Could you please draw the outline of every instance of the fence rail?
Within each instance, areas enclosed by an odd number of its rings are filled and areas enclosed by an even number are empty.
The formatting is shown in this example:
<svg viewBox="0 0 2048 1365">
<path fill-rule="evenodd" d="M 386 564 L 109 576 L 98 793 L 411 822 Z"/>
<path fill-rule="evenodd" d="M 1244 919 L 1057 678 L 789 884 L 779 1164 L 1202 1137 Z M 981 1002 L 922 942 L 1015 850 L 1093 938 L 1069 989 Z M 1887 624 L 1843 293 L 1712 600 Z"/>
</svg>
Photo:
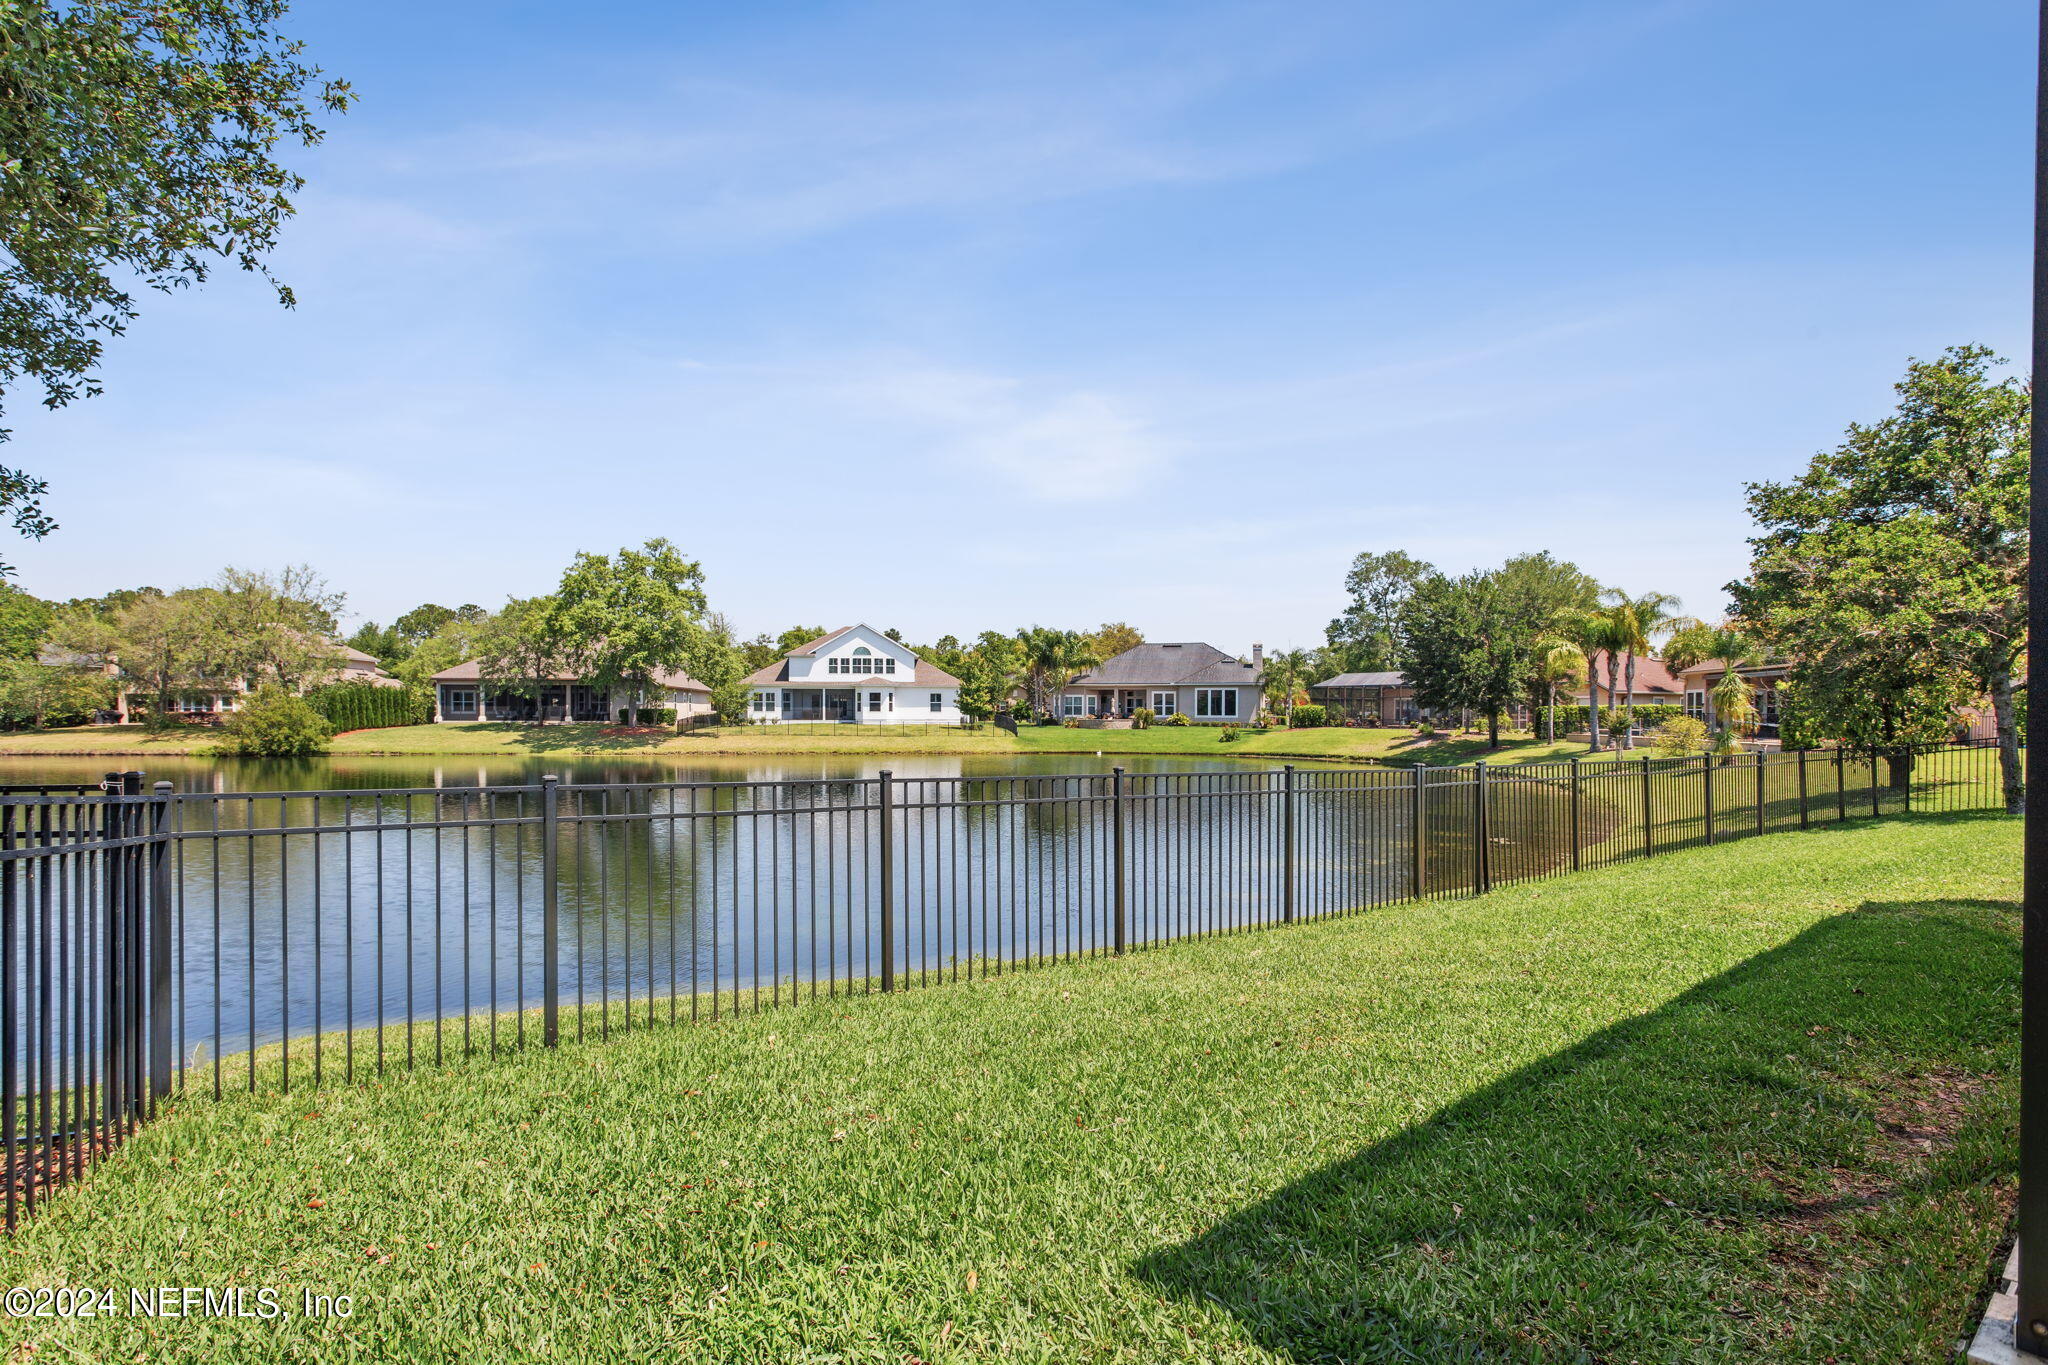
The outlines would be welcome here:
<svg viewBox="0 0 2048 1365">
<path fill-rule="evenodd" d="M 1997 808 L 2001 792 L 1996 748 L 1957 745 L 1886 760 L 1847 752 L 1593 759 L 1505 767 L 1300 769 L 758 782 L 696 782 L 183 794 L 118 773 L 99 791 L 47 788 L 0 790 L 0 1108 L 7 1226 L 100 1157 L 175 1091 L 317 1085 L 527 1046 L 774 1007 L 800 999 L 918 988 L 1148 945 L 1341 915 L 1409 899 L 1453 896 L 1736 838 L 1894 812 Z"/>
</svg>

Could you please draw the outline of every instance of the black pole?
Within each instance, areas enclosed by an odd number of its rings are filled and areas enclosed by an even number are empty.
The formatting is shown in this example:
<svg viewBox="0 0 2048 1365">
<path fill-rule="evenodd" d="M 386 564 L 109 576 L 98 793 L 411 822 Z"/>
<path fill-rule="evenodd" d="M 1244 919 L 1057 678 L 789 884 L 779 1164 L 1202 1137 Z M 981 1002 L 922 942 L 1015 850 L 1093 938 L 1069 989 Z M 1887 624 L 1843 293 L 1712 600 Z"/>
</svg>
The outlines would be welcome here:
<svg viewBox="0 0 2048 1365">
<path fill-rule="evenodd" d="M 895 894 L 893 784 L 891 771 L 883 770 L 878 774 L 879 810 L 879 915 L 881 970 L 880 989 L 885 992 L 893 991 L 895 984 L 896 955 L 894 909 Z"/>
<path fill-rule="evenodd" d="M 559 1042 L 560 982 L 559 895 L 557 882 L 559 865 L 559 777 L 546 773 L 541 780 L 542 982 L 543 993 L 542 1044 L 553 1049 Z M 565 689 L 565 712 L 569 705 Z"/>
<path fill-rule="evenodd" d="M 1128 938 L 1127 819 L 1124 768 L 1117 766 L 1112 768 L 1112 859 L 1114 952 L 1120 955 L 1126 951 Z"/>
<path fill-rule="evenodd" d="M 1282 828 L 1283 852 L 1283 922 L 1293 924 L 1296 918 L 1297 877 L 1296 842 L 1296 798 L 1294 765 L 1288 764 L 1283 766 L 1283 786 L 1282 790 L 1283 810 Z"/>
<path fill-rule="evenodd" d="M 2031 799 L 2024 814 L 2022 1096 L 2018 1245 L 2016 1344 L 2036 1354 L 2048 1354 L 2048 825 Z M 2032 318 L 2031 376 L 2048 372 L 2048 174 L 2044 174 L 2044 150 L 2048 150 L 2048 0 L 2042 0 L 2037 52 L 2034 275 Z M 2048 639 L 2048 577 L 2039 558 L 2029 558 L 2029 639 Z M 2048 540 L 2048 475 L 2030 453 L 2030 535 L 2034 545 Z M 2048 726 L 2048 671 L 2041 668 L 2041 651 L 2028 650 L 2028 727 Z M 2030 410 L 2030 452 L 2037 452 L 2048 433 L 2038 404 Z"/>
<path fill-rule="evenodd" d="M 148 935 L 149 969 L 149 1110 L 153 1115 L 158 1104 L 170 1096 L 174 1063 L 173 1038 L 173 898 L 171 874 L 172 844 L 171 806 L 172 782 L 155 782 L 149 809 L 149 926 Z"/>
</svg>

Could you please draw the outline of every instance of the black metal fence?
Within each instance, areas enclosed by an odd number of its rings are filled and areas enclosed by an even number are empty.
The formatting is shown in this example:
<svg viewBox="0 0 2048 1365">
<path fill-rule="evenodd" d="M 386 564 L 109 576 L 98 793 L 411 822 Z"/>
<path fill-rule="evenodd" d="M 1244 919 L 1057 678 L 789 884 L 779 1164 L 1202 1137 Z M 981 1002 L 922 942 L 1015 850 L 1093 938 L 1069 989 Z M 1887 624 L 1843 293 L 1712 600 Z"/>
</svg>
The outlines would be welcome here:
<svg viewBox="0 0 2048 1365">
<path fill-rule="evenodd" d="M 1704 758 L 1625 757 L 1503 767 L 1294 769 L 1048 776 L 598 784 L 224 794 L 142 790 L 141 774 L 111 774 L 105 790 L 10 789 L 0 799 L 0 1104 L 7 1225 L 106 1151 L 174 1091 L 322 1084 L 530 1045 L 771 1007 L 800 999 L 921 987 L 1147 945 L 1350 913 L 1417 897 L 1450 896 L 1770 831 L 1898 812 L 1997 808 L 2001 801 L 1995 748 L 1937 747 L 1894 761 L 1839 751 Z"/>
</svg>

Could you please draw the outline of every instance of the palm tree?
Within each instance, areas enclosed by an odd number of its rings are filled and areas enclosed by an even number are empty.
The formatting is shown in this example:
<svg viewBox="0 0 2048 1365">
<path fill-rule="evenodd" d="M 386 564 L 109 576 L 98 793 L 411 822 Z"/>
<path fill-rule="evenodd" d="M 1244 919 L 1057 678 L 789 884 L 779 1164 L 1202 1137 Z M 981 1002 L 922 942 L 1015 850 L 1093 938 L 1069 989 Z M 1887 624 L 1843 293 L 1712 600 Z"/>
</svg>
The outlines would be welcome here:
<svg viewBox="0 0 2048 1365">
<path fill-rule="evenodd" d="M 1555 712 L 1561 687 L 1586 676 L 1587 664 L 1577 641 L 1559 633 L 1545 633 L 1534 642 L 1534 664 L 1531 677 L 1532 694 L 1541 698 L 1544 715 L 1544 742 L 1555 743 Z"/>
<path fill-rule="evenodd" d="M 1035 715 L 1051 715 L 1053 697 L 1078 673 L 1099 663 L 1100 659 L 1089 637 L 1079 632 L 1035 626 L 1018 631 L 1017 638 L 1027 702 Z"/>
<path fill-rule="evenodd" d="M 1671 594 L 1652 592 L 1633 599 L 1619 589 L 1608 589 L 1603 594 L 1612 626 L 1613 642 L 1608 655 L 1610 703 L 1613 698 L 1614 649 L 1619 648 L 1625 659 L 1624 725 L 1622 729 L 1622 748 L 1633 748 L 1633 702 L 1636 665 L 1639 655 L 1649 656 L 1658 640 L 1679 630 L 1700 624 L 1695 619 L 1675 614 L 1680 600 Z"/>
<path fill-rule="evenodd" d="M 1711 729 L 1719 722 L 1724 733 L 1741 733 L 1754 723 L 1757 713 L 1749 685 L 1739 671 L 1742 667 L 1762 664 L 1767 658 L 1763 645 L 1733 621 L 1713 625 L 1692 621 L 1673 633 L 1665 647 L 1666 660 L 1679 673 L 1713 659 L 1724 663 L 1724 671 L 1708 694 L 1708 723 Z"/>
<path fill-rule="evenodd" d="M 1308 650 L 1295 649 L 1275 652 L 1267 657 L 1265 665 L 1265 692 L 1269 708 L 1276 697 L 1280 700 L 1285 721 L 1291 726 L 1296 697 L 1307 678 L 1311 676 L 1312 661 Z"/>
<path fill-rule="evenodd" d="M 1615 623 L 1609 611 L 1601 608 L 1569 608 L 1559 613 L 1551 625 L 1556 634 L 1576 647 L 1582 655 L 1588 684 L 1591 742 L 1592 751 L 1596 753 L 1602 750 L 1600 687 L 1597 669 L 1598 658 L 1603 652 L 1607 656 L 1609 704 L 1613 703 L 1615 692 L 1615 649 L 1618 636 Z"/>
</svg>

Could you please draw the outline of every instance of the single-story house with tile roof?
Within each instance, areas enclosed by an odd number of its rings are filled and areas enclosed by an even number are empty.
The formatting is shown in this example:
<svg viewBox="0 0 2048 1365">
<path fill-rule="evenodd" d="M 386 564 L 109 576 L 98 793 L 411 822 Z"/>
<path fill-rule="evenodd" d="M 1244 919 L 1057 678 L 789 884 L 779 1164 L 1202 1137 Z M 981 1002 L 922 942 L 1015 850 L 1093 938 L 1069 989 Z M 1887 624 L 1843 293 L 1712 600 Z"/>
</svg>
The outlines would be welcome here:
<svg viewBox="0 0 2048 1365">
<path fill-rule="evenodd" d="M 621 711 L 634 704 L 634 698 L 624 689 L 608 693 L 587 685 L 581 678 L 567 673 L 549 678 L 537 696 L 517 695 L 485 684 L 478 660 L 470 660 L 433 675 L 436 722 L 489 721 L 556 721 L 617 722 Z M 709 686 L 677 670 L 656 675 L 657 692 L 638 701 L 638 708 L 673 707 L 679 724 L 713 711 Z"/>
<path fill-rule="evenodd" d="M 923 659 L 901 643 L 864 623 L 838 629 L 808 642 L 748 677 L 750 721 L 755 723 L 830 722 L 853 724 L 960 724 L 959 679 Z"/>
<path fill-rule="evenodd" d="M 1254 645 L 1249 664 L 1205 642 L 1142 643 L 1073 678 L 1060 692 L 1058 705 L 1061 717 L 1131 717 L 1138 708 L 1149 708 L 1160 720 L 1181 713 L 1199 721 L 1250 722 L 1261 710 L 1265 677 L 1262 646 Z"/>
<path fill-rule="evenodd" d="M 1607 656 L 1604 650 L 1593 655 L 1594 680 L 1598 685 L 1601 705 L 1679 705 L 1684 703 L 1684 688 L 1680 680 L 1663 661 L 1646 655 L 1636 655 L 1633 691 L 1630 690 L 1627 674 L 1628 661 L 1625 655 L 1616 658 L 1614 675 L 1617 694 L 1611 698 L 1607 689 Z M 1581 681 L 1572 691 L 1572 701 L 1581 706 L 1589 705 L 1589 685 Z"/>
<path fill-rule="evenodd" d="M 1402 726 L 1415 724 L 1426 712 L 1416 704 L 1414 691 L 1401 672 L 1395 671 L 1344 672 L 1307 688 L 1312 702 L 1339 710 L 1347 720 L 1366 726 Z"/>
</svg>

